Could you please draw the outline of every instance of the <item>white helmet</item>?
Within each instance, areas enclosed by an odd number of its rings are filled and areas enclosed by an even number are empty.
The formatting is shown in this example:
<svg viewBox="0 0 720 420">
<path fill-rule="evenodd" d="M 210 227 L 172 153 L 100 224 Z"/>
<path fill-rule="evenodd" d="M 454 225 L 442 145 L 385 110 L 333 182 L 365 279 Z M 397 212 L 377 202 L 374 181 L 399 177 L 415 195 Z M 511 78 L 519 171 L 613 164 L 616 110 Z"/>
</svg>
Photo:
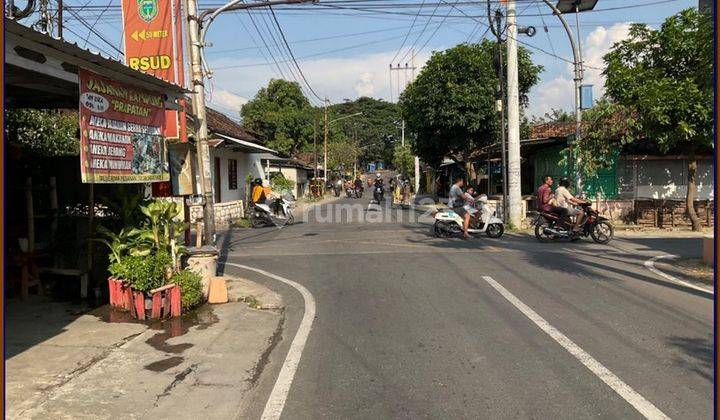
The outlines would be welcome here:
<svg viewBox="0 0 720 420">
<path fill-rule="evenodd" d="M 381 174 L 380 173 L 376 173 L 376 178 L 379 179 L 381 178 Z"/>
<path fill-rule="evenodd" d="M 483 194 L 482 194 L 478 197 L 477 201 L 481 202 L 482 203 L 487 203 L 488 200 L 487 195 Z"/>
</svg>

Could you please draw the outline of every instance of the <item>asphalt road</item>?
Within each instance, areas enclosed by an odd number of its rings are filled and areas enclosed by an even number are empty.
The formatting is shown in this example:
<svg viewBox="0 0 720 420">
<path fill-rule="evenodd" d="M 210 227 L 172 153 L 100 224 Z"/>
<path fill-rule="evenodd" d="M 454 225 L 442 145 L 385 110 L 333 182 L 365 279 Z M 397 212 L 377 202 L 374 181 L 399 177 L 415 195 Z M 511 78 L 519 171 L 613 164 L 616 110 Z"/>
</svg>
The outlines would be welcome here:
<svg viewBox="0 0 720 420">
<path fill-rule="evenodd" d="M 527 236 L 508 234 L 496 240 L 483 236 L 470 241 L 431 238 L 428 218 L 410 210 L 365 211 L 369 198 L 359 200 L 341 199 L 338 204 L 356 204 L 360 209 L 348 210 L 336 204 L 313 209 L 292 227 L 236 230 L 226 233 L 220 241 L 226 261 L 257 267 L 303 284 L 315 297 L 317 314 L 283 410 L 284 419 L 521 418 L 643 418 L 639 407 L 651 407 L 672 418 L 694 419 L 711 418 L 713 405 L 712 296 L 668 282 L 642 267 L 647 258 L 670 252 L 687 256 L 700 255 L 699 241 L 690 239 L 619 239 L 603 246 L 590 242 L 542 244 Z M 259 418 L 303 314 L 303 300 L 295 290 L 268 277 L 226 266 L 226 272 L 252 278 L 284 294 L 288 303 L 284 330 L 265 367 L 252 400 L 244 409 L 244 418 Z M 575 347 L 559 344 L 556 332 L 570 340 Z M 598 365 L 610 372 L 602 381 Z M 633 395 L 642 400 L 631 405 Z M 527 309 L 537 316 L 534 322 Z"/>
</svg>

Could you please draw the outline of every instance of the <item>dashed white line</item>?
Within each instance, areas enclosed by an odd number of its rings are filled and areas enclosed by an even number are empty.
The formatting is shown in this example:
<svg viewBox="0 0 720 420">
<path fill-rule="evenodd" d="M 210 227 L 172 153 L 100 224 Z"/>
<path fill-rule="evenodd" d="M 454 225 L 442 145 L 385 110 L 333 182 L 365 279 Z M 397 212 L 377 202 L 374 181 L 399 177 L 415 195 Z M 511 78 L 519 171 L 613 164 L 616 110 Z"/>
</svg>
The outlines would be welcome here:
<svg viewBox="0 0 720 420">
<path fill-rule="evenodd" d="M 647 419 L 669 419 L 669 417 L 638 393 L 585 351 L 520 300 L 491 277 L 483 275 L 483 279 L 544 332 L 552 338 L 594 374 Z"/>
<path fill-rule="evenodd" d="M 653 257 L 645 261 L 644 265 L 647 269 L 671 282 L 696 290 L 706 293 L 710 295 L 714 295 L 714 291 L 701 287 L 695 285 L 685 281 L 679 279 L 658 269 L 654 266 L 654 262 L 661 259 L 675 259 L 680 257 L 676 255 L 668 254 L 666 255 L 661 255 Z"/>
<path fill-rule="evenodd" d="M 231 266 L 255 272 L 284 283 L 294 288 L 300 292 L 304 300 L 304 314 L 277 379 L 266 404 L 261 419 L 264 420 L 276 420 L 280 418 L 296 372 L 308 337 L 311 330 L 316 310 L 315 300 L 312 294 L 303 286 L 296 282 L 263 270 L 244 265 L 226 262 L 225 265 Z"/>
</svg>

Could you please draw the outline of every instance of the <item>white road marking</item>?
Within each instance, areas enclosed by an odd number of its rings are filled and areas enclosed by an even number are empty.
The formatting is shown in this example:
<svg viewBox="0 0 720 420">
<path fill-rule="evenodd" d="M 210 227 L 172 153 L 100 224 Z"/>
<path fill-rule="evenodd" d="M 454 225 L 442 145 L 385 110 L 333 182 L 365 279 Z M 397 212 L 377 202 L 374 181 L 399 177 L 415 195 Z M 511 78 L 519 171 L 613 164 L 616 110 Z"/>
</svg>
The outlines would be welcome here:
<svg viewBox="0 0 720 420">
<path fill-rule="evenodd" d="M 675 259 L 680 257 L 676 255 L 668 254 L 653 257 L 645 261 L 644 265 L 647 269 L 671 282 L 696 290 L 712 295 L 714 295 L 714 291 L 701 287 L 695 285 L 685 281 L 679 279 L 669 274 L 665 273 L 658 269 L 654 266 L 654 262 L 661 259 Z"/>
<path fill-rule="evenodd" d="M 255 272 L 287 284 L 299 291 L 304 300 L 304 314 L 277 379 L 266 404 L 261 419 L 264 420 L 276 420 L 280 418 L 307 340 L 309 334 L 315 317 L 316 309 L 315 301 L 313 295 L 303 286 L 296 282 L 260 269 L 239 264 L 231 263 L 225 263 L 225 265 L 231 266 Z"/>
<path fill-rule="evenodd" d="M 638 393 L 585 351 L 520 300 L 491 277 L 483 275 L 483 279 L 542 330 L 552 338 L 614 391 L 632 406 L 647 419 L 669 419 L 669 417 Z"/>
</svg>

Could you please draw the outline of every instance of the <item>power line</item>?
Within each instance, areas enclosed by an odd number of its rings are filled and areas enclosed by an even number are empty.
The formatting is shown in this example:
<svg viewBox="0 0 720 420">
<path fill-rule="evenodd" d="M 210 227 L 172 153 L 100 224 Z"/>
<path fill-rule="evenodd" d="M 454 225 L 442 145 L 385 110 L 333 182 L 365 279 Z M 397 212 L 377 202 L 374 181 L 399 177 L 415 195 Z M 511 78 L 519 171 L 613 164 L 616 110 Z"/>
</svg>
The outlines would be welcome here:
<svg viewBox="0 0 720 420">
<path fill-rule="evenodd" d="M 317 94 L 309 83 L 304 74 L 302 70 L 297 62 L 293 53 L 286 38 L 281 26 L 276 16 L 272 7 L 268 7 L 272 13 L 273 18 L 282 37 L 284 43 L 292 59 L 292 61 L 300 74 L 307 87 L 318 100 L 323 101 L 323 99 Z"/>
<path fill-rule="evenodd" d="M 124 56 L 124 52 L 119 49 L 112 43 L 107 40 L 100 34 L 81 17 L 73 10 L 67 10 L 72 14 L 91 32 L 97 37 L 109 46 L 114 50 L 120 54 Z"/>
<path fill-rule="evenodd" d="M 404 47 L 408 37 L 413 28 L 422 9 L 425 3 L 425 0 L 422 0 L 422 5 L 421 3 L 420 7 L 414 17 L 410 28 L 405 36 L 401 45 L 398 49 L 394 56 L 390 61 L 391 63 L 395 61 L 400 52 L 403 48 Z"/>
</svg>

